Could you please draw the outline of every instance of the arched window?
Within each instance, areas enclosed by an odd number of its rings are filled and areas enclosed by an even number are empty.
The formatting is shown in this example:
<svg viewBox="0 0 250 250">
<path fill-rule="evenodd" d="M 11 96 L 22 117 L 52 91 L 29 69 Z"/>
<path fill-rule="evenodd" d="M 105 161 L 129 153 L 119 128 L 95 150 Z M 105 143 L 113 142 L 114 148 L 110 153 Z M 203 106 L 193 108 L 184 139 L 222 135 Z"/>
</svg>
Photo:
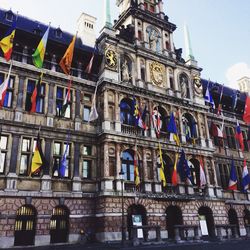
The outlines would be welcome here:
<svg viewBox="0 0 250 250">
<path fill-rule="evenodd" d="M 196 144 L 196 140 L 198 139 L 197 126 L 197 124 L 195 120 L 191 114 L 187 113 L 182 116 L 183 127 L 184 131 L 183 131 L 186 137 L 186 141 L 193 144 Z"/>
<path fill-rule="evenodd" d="M 120 120 L 122 124 L 125 124 L 133 126 L 134 125 L 133 106 L 132 100 L 128 98 L 125 98 L 121 100 L 120 105 Z"/>
<path fill-rule="evenodd" d="M 63 206 L 58 206 L 53 209 L 51 218 L 50 223 L 50 229 L 51 243 L 61 243 L 66 242 L 68 241 L 69 225 L 69 211 L 67 207 Z"/>
<path fill-rule="evenodd" d="M 183 74 L 180 74 L 179 78 L 179 82 L 181 93 L 181 97 L 184 98 L 190 98 L 190 93 L 189 82 L 188 78 L 186 74 L 182 73 Z"/>
<path fill-rule="evenodd" d="M 14 237 L 15 237 L 14 241 L 14 245 L 17 246 L 21 246 L 34 245 L 35 236 L 36 220 L 37 213 L 35 208 L 33 206 L 29 205 L 24 205 L 18 209 L 16 215 L 15 228 Z"/>
<path fill-rule="evenodd" d="M 122 153 L 122 169 L 124 173 L 124 180 L 130 181 L 134 181 L 135 176 L 134 173 L 134 151 L 132 150 L 127 150 L 123 152 Z M 138 163 L 139 165 L 139 162 Z"/>
<path fill-rule="evenodd" d="M 191 159 L 188 163 L 190 170 L 194 183 L 194 185 L 198 186 L 199 188 L 200 184 L 200 162 L 196 159 Z"/>
</svg>

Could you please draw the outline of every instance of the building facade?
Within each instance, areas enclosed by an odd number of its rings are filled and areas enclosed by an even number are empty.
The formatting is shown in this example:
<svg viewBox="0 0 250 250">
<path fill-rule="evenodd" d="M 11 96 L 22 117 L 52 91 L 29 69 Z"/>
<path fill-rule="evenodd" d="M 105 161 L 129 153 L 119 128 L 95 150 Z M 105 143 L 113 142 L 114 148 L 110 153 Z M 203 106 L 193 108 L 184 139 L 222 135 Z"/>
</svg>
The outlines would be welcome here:
<svg viewBox="0 0 250 250">
<path fill-rule="evenodd" d="M 199 224 L 200 215 L 205 218 L 210 238 L 218 236 L 217 228 L 221 226 L 236 225 L 238 236 L 245 236 L 250 222 L 250 197 L 248 192 L 228 191 L 228 186 L 231 160 L 233 156 L 237 172 L 239 191 L 244 158 L 249 163 L 250 158 L 247 140 L 247 127 L 242 121 L 246 95 L 242 92 L 237 92 L 220 84 L 200 79 L 201 69 L 191 52 L 185 61 L 181 54 L 182 50 L 174 48 L 173 35 L 176 27 L 163 12 L 163 0 L 140 0 L 134 1 L 116 0 L 120 11 L 118 20 L 112 25 L 110 21 L 109 5 L 107 0 L 107 15 L 106 22 L 96 42 L 98 51 L 83 44 L 79 37 L 76 42 L 71 72 L 72 76 L 71 100 L 63 118 L 60 114 L 69 79 L 61 70 L 58 64 L 73 36 L 57 28 L 51 28 L 45 58 L 43 73 L 43 81 L 37 102 L 36 113 L 27 112 L 27 101 L 31 95 L 41 70 L 32 65 L 31 56 L 47 26 L 22 16 L 18 19 L 13 51 L 13 65 L 10 82 L 1 112 L 1 153 L 2 159 L 0 169 L 0 246 L 4 248 L 15 245 L 43 245 L 53 243 L 78 241 L 82 230 L 91 232 L 95 240 L 103 242 L 121 240 L 123 227 L 127 239 L 131 238 L 132 219 L 134 215 L 141 216 L 142 225 L 159 225 L 162 239 L 176 239 L 176 227 L 182 229 L 185 225 L 192 235 Z M 171 113 L 174 113 L 181 146 L 186 155 L 193 180 L 193 185 L 180 181 L 176 187 L 172 183 L 172 177 L 176 155 L 180 156 L 180 147 L 171 139 L 167 128 L 169 123 Z M 49 163 L 39 174 L 29 176 L 31 163 L 39 128 L 44 155 Z M 10 11 L 0 10 L 0 27 L 3 34 L 16 16 Z M 212 94 L 217 107 L 222 104 L 223 115 L 217 115 L 217 109 L 213 110 L 203 99 L 207 87 Z M 245 151 L 241 151 L 234 135 L 237 118 L 243 131 Z M 64 178 L 59 176 L 58 168 L 68 143 L 69 150 L 66 156 L 67 166 Z M 88 122 L 90 112 L 96 86 L 96 103 L 99 116 L 97 120 Z M 1 83 L 6 77 L 9 65 L 2 56 L 0 57 L 0 69 Z M 210 132 L 211 122 L 224 131 L 224 137 L 219 138 Z M 200 162 L 203 163 L 207 183 L 205 187 L 200 188 Z M 84 72 L 93 53 L 95 54 L 91 75 Z M 135 116 L 135 106 L 143 115 L 143 127 L 139 124 Z M 137 186 L 135 180 L 135 165 L 138 166 L 140 182 Z M 89 20 L 94 23 L 94 18 L 84 15 L 78 20 Z M 163 183 L 160 177 L 160 171 L 164 172 L 167 184 Z M 149 231 L 149 237 L 154 237 L 154 231 Z M 88 29 L 94 28 L 93 23 L 88 24 Z M 92 32 L 88 41 L 92 41 Z"/>
</svg>

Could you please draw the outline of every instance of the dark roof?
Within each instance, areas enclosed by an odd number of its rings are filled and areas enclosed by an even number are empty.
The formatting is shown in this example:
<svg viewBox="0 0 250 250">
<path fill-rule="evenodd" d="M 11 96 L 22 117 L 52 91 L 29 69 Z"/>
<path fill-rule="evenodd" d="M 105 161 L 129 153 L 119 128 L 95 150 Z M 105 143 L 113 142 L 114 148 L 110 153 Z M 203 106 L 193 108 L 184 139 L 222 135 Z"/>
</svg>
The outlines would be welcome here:
<svg viewBox="0 0 250 250">
<path fill-rule="evenodd" d="M 21 30 L 28 33 L 33 34 L 34 34 L 34 30 L 40 30 L 41 32 L 41 37 L 47 29 L 48 25 L 45 24 L 28 18 L 20 15 L 18 13 L 17 25 L 16 23 L 17 30 Z M 62 31 L 62 36 L 57 38 L 56 34 L 56 30 L 59 28 L 50 27 L 49 36 L 48 40 L 52 40 L 58 43 L 61 43 L 67 45 L 70 43 L 73 37 L 73 34 L 67 33 L 69 32 Z M 6 11 L 8 10 L 2 9 L 0 7 L 0 23 L 5 24 L 3 25 L 11 26 L 11 22 L 6 19 L 6 14 L 10 14 L 9 15 L 13 14 L 15 19 L 16 15 L 10 10 Z M 83 44 L 81 39 L 77 37 L 75 44 L 75 48 L 81 50 L 83 50 L 89 52 L 93 52 L 95 48 L 92 48 Z"/>
</svg>

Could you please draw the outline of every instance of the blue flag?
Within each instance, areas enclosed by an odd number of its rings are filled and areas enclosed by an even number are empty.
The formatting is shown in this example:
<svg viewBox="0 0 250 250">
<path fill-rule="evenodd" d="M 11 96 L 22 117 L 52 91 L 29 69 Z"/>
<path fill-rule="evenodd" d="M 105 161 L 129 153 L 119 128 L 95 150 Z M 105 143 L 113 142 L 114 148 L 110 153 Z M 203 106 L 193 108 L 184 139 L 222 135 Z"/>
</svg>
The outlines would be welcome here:
<svg viewBox="0 0 250 250">
<path fill-rule="evenodd" d="M 173 112 L 171 112 L 170 119 L 170 120 L 167 126 L 167 130 L 170 134 L 170 141 L 173 141 L 174 140 L 179 147 L 180 143 L 180 142 L 178 134 L 176 125 L 175 120 L 175 118 Z"/>
<path fill-rule="evenodd" d="M 61 177 L 65 177 L 65 174 L 67 166 L 67 159 L 66 159 L 68 152 L 69 143 L 67 140 L 67 144 L 65 150 L 65 151 L 61 160 L 59 170 L 59 176 Z"/>
</svg>

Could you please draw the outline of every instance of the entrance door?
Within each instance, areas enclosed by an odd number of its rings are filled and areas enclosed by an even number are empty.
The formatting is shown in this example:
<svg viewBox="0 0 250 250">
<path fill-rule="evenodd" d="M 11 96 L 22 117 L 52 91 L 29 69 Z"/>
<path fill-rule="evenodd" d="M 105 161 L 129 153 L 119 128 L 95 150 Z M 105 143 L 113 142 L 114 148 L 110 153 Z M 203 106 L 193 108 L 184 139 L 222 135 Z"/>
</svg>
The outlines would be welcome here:
<svg viewBox="0 0 250 250">
<path fill-rule="evenodd" d="M 69 223 L 69 212 L 67 208 L 63 206 L 59 206 L 55 208 L 54 207 L 50 223 L 50 229 L 51 243 L 63 243 L 68 241 Z"/>
<path fill-rule="evenodd" d="M 14 241 L 14 245 L 17 246 L 23 246 L 34 245 L 35 234 L 36 222 L 36 209 L 31 206 L 25 206 L 27 205 L 20 207 L 17 211 L 15 224 Z"/>
<path fill-rule="evenodd" d="M 213 214 L 212 210 L 208 207 L 200 207 L 198 211 L 198 214 L 201 216 L 205 216 L 206 220 L 206 221 L 208 232 L 209 237 L 214 238 L 215 236 L 215 230 Z"/>
<path fill-rule="evenodd" d="M 174 230 L 174 226 L 177 225 L 182 225 L 183 223 L 182 213 L 180 208 L 178 206 L 174 206 L 170 205 L 166 210 L 166 227 L 168 231 L 168 238 L 170 239 L 174 239 L 175 235 Z"/>
<path fill-rule="evenodd" d="M 231 208 L 230 210 L 229 208 L 228 214 L 229 224 L 232 225 L 236 225 L 237 227 L 237 232 L 239 236 L 239 224 L 237 214 L 235 210 Z"/>
</svg>

